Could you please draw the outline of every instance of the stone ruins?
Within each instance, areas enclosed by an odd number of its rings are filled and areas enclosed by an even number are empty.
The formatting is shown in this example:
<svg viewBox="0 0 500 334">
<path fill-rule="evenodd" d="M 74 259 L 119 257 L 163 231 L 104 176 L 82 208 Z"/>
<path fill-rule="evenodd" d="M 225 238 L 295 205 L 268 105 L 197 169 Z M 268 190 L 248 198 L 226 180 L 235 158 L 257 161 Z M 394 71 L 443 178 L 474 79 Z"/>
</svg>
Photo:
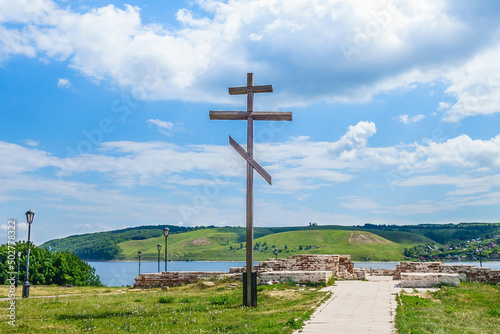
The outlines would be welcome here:
<svg viewBox="0 0 500 334">
<path fill-rule="evenodd" d="M 270 259 L 261 262 L 255 268 L 260 284 L 283 282 L 290 279 L 298 283 L 311 283 L 327 282 L 332 275 L 335 279 L 351 280 L 356 279 L 365 279 L 367 275 L 376 276 L 393 276 L 393 280 L 400 280 L 401 287 L 430 287 L 441 284 L 458 285 L 460 280 L 466 280 L 478 282 L 491 282 L 495 284 L 500 284 L 500 271 L 457 263 L 451 264 L 446 264 L 439 262 L 401 262 L 395 269 L 354 268 L 350 255 L 297 255 L 284 259 Z M 176 286 L 201 280 L 230 278 L 237 279 L 242 279 L 242 274 L 247 268 L 231 268 L 229 272 L 170 272 L 141 274 L 136 277 L 134 287 L 139 288 L 148 288 L 164 286 Z"/>
</svg>

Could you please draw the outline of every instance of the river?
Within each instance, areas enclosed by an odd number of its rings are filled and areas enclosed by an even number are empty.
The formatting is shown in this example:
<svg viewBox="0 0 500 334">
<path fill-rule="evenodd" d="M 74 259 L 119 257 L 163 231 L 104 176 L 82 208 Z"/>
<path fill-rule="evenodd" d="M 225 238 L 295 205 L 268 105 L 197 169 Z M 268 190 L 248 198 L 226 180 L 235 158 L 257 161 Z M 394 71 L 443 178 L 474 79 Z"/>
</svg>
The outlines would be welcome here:
<svg viewBox="0 0 500 334">
<path fill-rule="evenodd" d="M 138 272 L 138 262 L 120 262 L 88 262 L 91 266 L 95 267 L 97 275 L 99 275 L 101 282 L 107 286 L 122 286 L 133 285 Z M 168 262 L 168 271 L 218 271 L 227 272 L 232 267 L 241 267 L 245 265 L 245 262 L 226 262 L 204 261 L 192 261 L 188 262 Z M 355 267 L 384 268 L 395 269 L 398 262 L 354 262 Z M 141 273 L 150 273 L 159 271 L 157 262 L 141 262 Z M 500 270 L 500 262 L 483 262 L 483 267 L 488 267 L 496 270 Z M 470 264 L 479 266 L 479 262 L 454 262 L 452 263 Z M 164 262 L 160 262 L 160 270 L 164 271 Z M 255 261 L 255 266 L 259 263 Z"/>
</svg>

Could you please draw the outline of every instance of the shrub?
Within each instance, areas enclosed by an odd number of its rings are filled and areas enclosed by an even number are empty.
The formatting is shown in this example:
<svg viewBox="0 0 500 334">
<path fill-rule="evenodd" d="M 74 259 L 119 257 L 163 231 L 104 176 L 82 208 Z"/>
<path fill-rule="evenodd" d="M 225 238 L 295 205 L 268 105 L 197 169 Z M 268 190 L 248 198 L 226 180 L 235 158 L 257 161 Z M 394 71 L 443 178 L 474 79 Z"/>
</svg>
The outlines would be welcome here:
<svg viewBox="0 0 500 334">
<path fill-rule="evenodd" d="M 211 304 L 216 305 L 225 305 L 230 303 L 230 297 L 227 295 L 221 295 L 217 296 L 211 297 L 210 298 L 209 300 Z"/>
<path fill-rule="evenodd" d="M 165 304 L 168 303 L 173 303 L 175 299 L 174 297 L 159 297 L 158 302 L 161 303 Z"/>
</svg>

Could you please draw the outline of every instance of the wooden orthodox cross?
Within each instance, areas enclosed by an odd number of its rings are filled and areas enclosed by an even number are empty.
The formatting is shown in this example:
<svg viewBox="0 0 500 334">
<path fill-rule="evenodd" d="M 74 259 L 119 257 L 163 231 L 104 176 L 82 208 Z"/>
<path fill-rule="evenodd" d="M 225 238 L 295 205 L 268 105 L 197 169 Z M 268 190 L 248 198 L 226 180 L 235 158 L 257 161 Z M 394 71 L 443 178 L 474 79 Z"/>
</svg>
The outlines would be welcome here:
<svg viewBox="0 0 500 334">
<path fill-rule="evenodd" d="M 234 95 L 247 94 L 247 111 L 210 111 L 210 120 L 247 120 L 247 152 L 229 135 L 229 140 L 230 144 L 247 162 L 246 212 L 246 280 L 243 282 L 244 286 L 244 293 L 243 298 L 245 306 L 257 307 L 256 280 L 255 273 L 253 273 L 253 172 L 254 168 L 271 186 L 271 177 L 253 158 L 253 120 L 281 121 L 292 121 L 292 112 L 266 112 L 268 111 L 254 112 L 253 107 L 254 93 L 262 93 L 273 92 L 273 85 L 268 85 L 254 86 L 253 73 L 247 73 L 247 86 L 229 88 L 229 94 Z M 254 284 L 252 284 L 252 278 L 253 276 Z"/>
</svg>

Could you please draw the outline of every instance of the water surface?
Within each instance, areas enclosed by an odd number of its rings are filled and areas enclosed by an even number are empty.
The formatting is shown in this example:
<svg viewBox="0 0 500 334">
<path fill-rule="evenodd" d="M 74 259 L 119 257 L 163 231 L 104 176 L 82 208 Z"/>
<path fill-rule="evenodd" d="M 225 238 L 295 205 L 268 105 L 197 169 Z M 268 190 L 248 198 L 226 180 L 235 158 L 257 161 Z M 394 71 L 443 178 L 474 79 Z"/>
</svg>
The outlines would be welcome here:
<svg viewBox="0 0 500 334">
<path fill-rule="evenodd" d="M 138 274 L 138 262 L 89 262 L 90 265 L 96 268 L 96 272 L 99 276 L 102 283 L 107 286 L 122 286 L 133 285 Z M 230 267 L 243 267 L 246 262 L 226 262 L 204 261 L 193 261 L 189 262 L 168 262 L 168 271 L 215 271 L 228 272 Z M 395 269 L 398 262 L 354 262 L 354 267 L 380 268 Z M 147 273 L 158 272 L 158 266 L 157 262 L 141 262 L 141 273 Z M 495 270 L 500 270 L 500 262 L 483 262 L 483 267 L 489 267 Z M 479 262 L 451 262 L 448 264 L 470 264 L 479 266 Z M 164 262 L 160 262 L 160 270 L 164 272 Z M 255 261 L 255 266 L 259 263 Z"/>
</svg>

